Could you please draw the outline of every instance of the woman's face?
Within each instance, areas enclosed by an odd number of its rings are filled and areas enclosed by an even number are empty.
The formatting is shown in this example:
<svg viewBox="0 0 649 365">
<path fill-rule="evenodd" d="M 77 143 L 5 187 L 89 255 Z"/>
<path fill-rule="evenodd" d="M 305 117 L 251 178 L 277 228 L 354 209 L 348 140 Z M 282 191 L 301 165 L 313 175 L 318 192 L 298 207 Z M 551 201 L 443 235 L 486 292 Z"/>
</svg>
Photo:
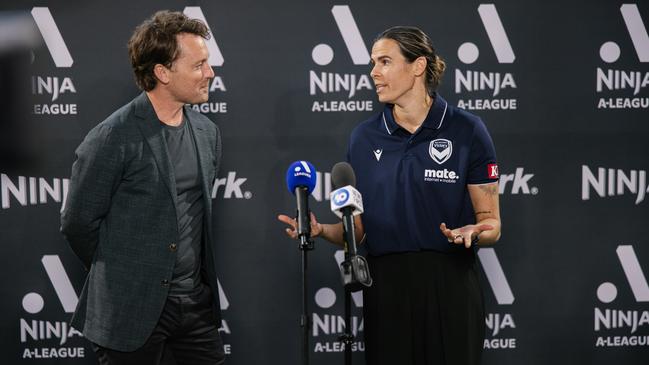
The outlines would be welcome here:
<svg viewBox="0 0 649 365">
<path fill-rule="evenodd" d="M 402 55 L 397 42 L 391 39 L 384 38 L 377 41 L 372 47 L 371 62 L 373 66 L 370 75 L 374 82 L 379 101 L 383 103 L 399 104 L 406 103 L 410 97 L 414 96 L 414 89 L 416 78 L 415 66 L 416 62 L 411 63 L 407 62 L 406 58 Z"/>
</svg>

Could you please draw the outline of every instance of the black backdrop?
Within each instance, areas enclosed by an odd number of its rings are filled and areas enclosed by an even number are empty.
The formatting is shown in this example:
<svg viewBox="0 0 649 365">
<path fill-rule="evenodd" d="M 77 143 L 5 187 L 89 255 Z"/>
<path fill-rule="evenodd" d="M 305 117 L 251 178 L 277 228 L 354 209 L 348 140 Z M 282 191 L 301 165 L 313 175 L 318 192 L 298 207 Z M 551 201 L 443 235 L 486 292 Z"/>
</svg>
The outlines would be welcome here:
<svg viewBox="0 0 649 365">
<path fill-rule="evenodd" d="M 224 321 L 222 334 L 229 353 L 228 364 L 299 363 L 300 255 L 296 243 L 286 238 L 275 215 L 294 211 L 294 199 L 285 189 L 284 174 L 291 161 L 310 160 L 322 173 L 311 207 L 322 221 L 334 221 L 328 202 L 330 168 L 344 158 L 349 134 L 355 124 L 381 109 L 368 80 L 369 67 L 366 56 L 375 35 L 393 24 L 417 25 L 429 34 L 448 67 L 439 92 L 450 102 L 464 106 L 484 119 L 496 144 L 500 164 L 503 237 L 496 246 L 480 250 L 488 326 L 484 364 L 642 364 L 649 360 L 649 254 L 648 241 L 649 99 L 649 6 L 646 2 L 598 1 L 497 1 L 493 3 L 440 1 L 390 2 L 382 0 L 345 2 L 253 1 L 6 1 L 0 6 L 1 10 L 23 10 L 47 44 L 35 51 L 26 83 L 31 83 L 30 111 L 8 121 L 32 127 L 22 142 L 38 160 L 20 169 L 2 171 L 0 221 L 2 256 L 1 346 L 3 363 L 93 363 L 94 356 L 86 340 L 66 325 L 82 284 L 84 271 L 58 232 L 59 216 L 76 147 L 92 127 L 137 94 L 127 57 L 126 43 L 135 26 L 158 9 L 175 9 L 206 18 L 223 62 L 214 61 L 216 76 L 208 104 L 200 107 L 223 130 L 224 160 L 214 200 Z M 342 331 L 343 297 L 333 245 L 318 240 L 311 257 L 309 304 L 312 310 L 311 357 L 314 364 L 343 363 L 336 337 Z M 353 305 L 358 339 L 355 348 L 362 351 L 361 299 Z"/>
</svg>

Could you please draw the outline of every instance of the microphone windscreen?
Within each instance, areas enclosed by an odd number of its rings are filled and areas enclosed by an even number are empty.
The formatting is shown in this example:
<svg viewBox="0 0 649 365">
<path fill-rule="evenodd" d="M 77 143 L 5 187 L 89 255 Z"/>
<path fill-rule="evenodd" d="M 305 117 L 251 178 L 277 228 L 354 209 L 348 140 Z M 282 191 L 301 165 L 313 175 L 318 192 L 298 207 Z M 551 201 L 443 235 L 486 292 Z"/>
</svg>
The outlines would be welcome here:
<svg viewBox="0 0 649 365">
<path fill-rule="evenodd" d="M 286 173 L 286 177 L 287 187 L 290 193 L 295 194 L 296 187 L 307 187 L 307 194 L 311 194 L 315 187 L 317 179 L 316 170 L 313 164 L 307 161 L 294 161 L 289 167 Z"/>
<path fill-rule="evenodd" d="M 354 171 L 350 164 L 346 162 L 339 162 L 334 165 L 332 169 L 331 176 L 332 184 L 335 190 L 344 186 L 350 185 L 355 187 L 356 183 L 356 179 Z"/>
</svg>

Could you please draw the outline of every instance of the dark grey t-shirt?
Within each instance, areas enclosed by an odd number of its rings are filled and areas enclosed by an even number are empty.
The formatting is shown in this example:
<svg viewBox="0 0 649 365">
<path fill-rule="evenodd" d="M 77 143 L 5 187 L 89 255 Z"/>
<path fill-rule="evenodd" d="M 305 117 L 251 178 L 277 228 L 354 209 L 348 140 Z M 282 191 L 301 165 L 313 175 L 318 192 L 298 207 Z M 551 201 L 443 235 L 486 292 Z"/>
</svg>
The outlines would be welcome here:
<svg viewBox="0 0 649 365">
<path fill-rule="evenodd" d="M 177 194 L 177 210 L 179 237 L 175 267 L 170 287 L 169 296 L 182 296 L 198 294 L 202 287 L 200 271 L 201 257 L 201 249 L 204 208 L 198 163 L 197 153 L 194 140 L 186 118 L 183 118 L 182 123 L 176 127 L 163 124 L 163 131 L 167 144 L 168 151 L 175 175 Z"/>
</svg>

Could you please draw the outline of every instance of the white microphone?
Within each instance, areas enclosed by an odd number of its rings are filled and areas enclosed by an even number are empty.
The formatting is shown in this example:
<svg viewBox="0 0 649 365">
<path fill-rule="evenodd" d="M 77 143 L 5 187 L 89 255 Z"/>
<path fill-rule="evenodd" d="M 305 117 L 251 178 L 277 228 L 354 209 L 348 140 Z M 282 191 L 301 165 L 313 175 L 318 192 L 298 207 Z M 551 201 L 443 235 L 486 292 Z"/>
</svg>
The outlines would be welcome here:
<svg viewBox="0 0 649 365">
<path fill-rule="evenodd" d="M 330 206 L 332 212 L 342 219 L 346 207 L 351 209 L 351 214 L 355 216 L 363 213 L 363 206 L 362 197 L 359 191 L 350 185 L 346 185 L 331 192 L 330 197 Z"/>
<path fill-rule="evenodd" d="M 332 212 L 342 219 L 343 229 L 343 239 L 345 243 L 345 259 L 340 266 L 342 280 L 345 288 L 351 292 L 357 291 L 365 287 L 371 286 L 372 282 L 367 262 L 364 257 L 357 254 L 354 223 L 354 216 L 363 213 L 363 206 L 362 197 L 359 191 L 354 187 L 356 180 L 353 168 L 347 162 L 341 162 L 334 165 L 331 175 L 333 186 L 337 189 L 332 192 L 330 196 L 330 204 Z"/>
</svg>

